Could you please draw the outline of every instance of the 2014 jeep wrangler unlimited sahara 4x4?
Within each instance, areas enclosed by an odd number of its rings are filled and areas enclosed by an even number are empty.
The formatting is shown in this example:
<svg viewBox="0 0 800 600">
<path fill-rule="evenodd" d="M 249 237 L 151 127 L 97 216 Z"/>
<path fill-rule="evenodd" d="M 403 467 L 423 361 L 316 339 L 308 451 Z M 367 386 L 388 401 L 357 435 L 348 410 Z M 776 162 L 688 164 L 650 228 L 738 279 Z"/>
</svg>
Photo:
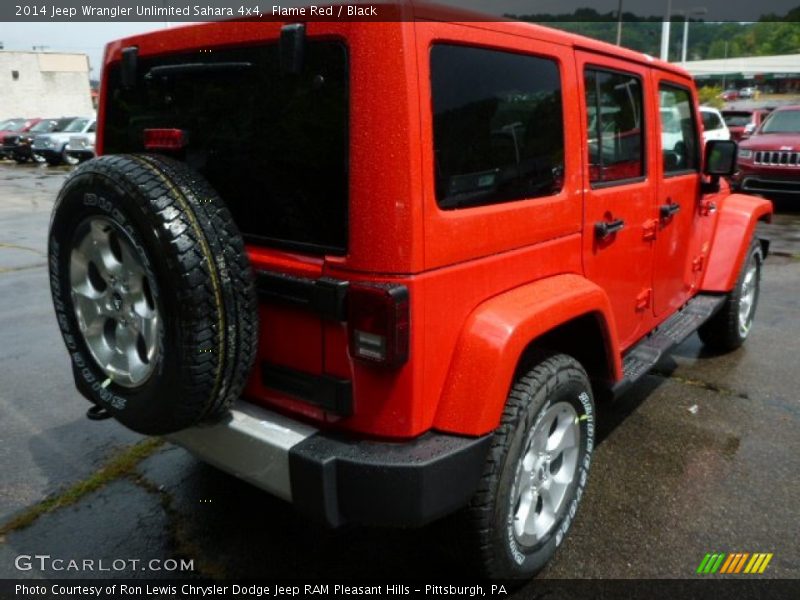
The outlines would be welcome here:
<svg viewBox="0 0 800 600">
<path fill-rule="evenodd" d="M 114 417 L 137 432 L 166 435 L 203 459 L 287 500 L 328 523 L 419 525 L 460 510 L 471 542 L 463 547 L 489 577 L 527 577 L 541 568 L 564 540 L 585 490 L 595 442 L 595 402 L 619 393 L 646 372 L 664 353 L 696 329 L 705 343 L 721 351 L 737 348 L 751 332 L 766 246 L 753 237 L 756 222 L 772 213 L 768 200 L 732 193 L 723 179 L 735 169 L 735 142 L 701 142 L 696 91 L 686 71 L 629 50 L 523 23 L 459 21 L 460 13 L 402 1 L 395 22 L 215 23 L 182 27 L 113 42 L 106 48 L 97 139 L 98 158 L 78 167 L 66 180 L 54 209 L 48 248 L 52 296 L 78 388 L 94 405 L 89 414 Z"/>
</svg>

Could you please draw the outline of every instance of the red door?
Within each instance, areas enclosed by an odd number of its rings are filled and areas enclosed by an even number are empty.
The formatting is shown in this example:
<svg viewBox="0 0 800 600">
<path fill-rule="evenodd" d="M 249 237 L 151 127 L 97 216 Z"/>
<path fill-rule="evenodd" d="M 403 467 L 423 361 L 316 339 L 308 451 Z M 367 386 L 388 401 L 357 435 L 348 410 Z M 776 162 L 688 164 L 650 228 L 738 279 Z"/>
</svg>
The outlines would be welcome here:
<svg viewBox="0 0 800 600">
<path fill-rule="evenodd" d="M 653 253 L 652 226 L 654 195 L 652 160 L 652 140 L 648 128 L 652 121 L 652 107 L 644 99 L 651 95 L 649 74 L 646 67 L 578 51 L 576 55 L 585 120 L 583 132 L 584 176 L 584 267 L 587 277 L 605 289 L 613 306 L 620 342 L 625 349 L 646 332 L 645 325 L 651 310 L 652 260 Z"/>
<path fill-rule="evenodd" d="M 658 185 L 656 213 L 658 222 L 654 269 L 654 314 L 659 320 L 675 311 L 689 299 L 702 264 L 699 249 L 695 247 L 694 239 L 699 232 L 700 211 L 699 175 L 701 147 L 694 100 L 685 80 L 654 70 L 654 86 L 658 91 L 656 98 L 658 105 L 657 165 Z"/>
</svg>

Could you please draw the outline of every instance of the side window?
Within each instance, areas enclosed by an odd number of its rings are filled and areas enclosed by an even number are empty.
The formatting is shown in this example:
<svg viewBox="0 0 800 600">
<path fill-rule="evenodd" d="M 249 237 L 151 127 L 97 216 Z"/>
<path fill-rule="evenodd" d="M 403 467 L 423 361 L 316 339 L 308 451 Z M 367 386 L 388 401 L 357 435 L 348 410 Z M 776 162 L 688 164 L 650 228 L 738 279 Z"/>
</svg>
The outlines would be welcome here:
<svg viewBox="0 0 800 600">
<path fill-rule="evenodd" d="M 714 113 L 705 111 L 701 111 L 701 115 L 703 123 L 703 128 L 706 130 L 714 130 L 722 128 L 722 124 L 720 118 Z"/>
<path fill-rule="evenodd" d="M 96 132 L 96 122 L 93 122 L 89 128 L 87 129 L 87 133 L 92 133 Z"/>
<path fill-rule="evenodd" d="M 661 143 L 664 169 L 665 173 L 681 172 L 698 169 L 698 155 L 697 132 L 695 123 L 692 100 L 688 90 L 668 85 L 661 85 L 659 91 L 661 134 Z"/>
<path fill-rule="evenodd" d="M 641 81 L 633 75 L 596 69 L 587 69 L 585 73 L 586 102 L 587 106 L 588 156 L 591 183 L 602 183 L 626 180 L 644 176 L 644 141 L 642 88 Z"/>
<path fill-rule="evenodd" d="M 564 152 L 563 114 L 559 71 L 556 61 L 538 57 L 462 46 L 438 44 L 431 49 L 431 74 L 436 195 L 439 206 L 445 210 L 551 195 L 560 191 L 563 182 Z"/>
</svg>

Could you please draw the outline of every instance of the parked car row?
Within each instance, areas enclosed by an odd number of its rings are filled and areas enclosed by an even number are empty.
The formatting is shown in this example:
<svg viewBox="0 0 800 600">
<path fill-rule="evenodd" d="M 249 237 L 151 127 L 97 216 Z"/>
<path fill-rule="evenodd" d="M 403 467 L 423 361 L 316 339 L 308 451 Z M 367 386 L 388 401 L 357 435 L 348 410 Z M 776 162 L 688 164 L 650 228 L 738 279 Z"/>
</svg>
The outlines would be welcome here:
<svg viewBox="0 0 800 600">
<path fill-rule="evenodd" d="M 800 197 L 800 105 L 778 107 L 766 116 L 761 115 L 759 124 L 752 130 L 752 134 L 741 141 L 738 151 L 738 169 L 732 180 L 736 188 L 747 193 L 769 195 L 781 193 Z"/>
<path fill-rule="evenodd" d="M 94 148 L 95 142 L 96 120 L 94 116 L 73 117 L 35 118 L 30 119 L 20 118 L 12 118 L 0 123 L 0 158 L 7 158 L 22 164 L 29 161 L 46 162 L 51 165 L 74 164 L 91 158 L 95 155 Z"/>
<path fill-rule="evenodd" d="M 757 98 L 760 92 L 756 87 L 750 86 L 739 89 L 733 88 L 729 88 L 723 91 L 719 96 L 723 101 L 732 101 L 740 99 L 748 99 Z"/>
</svg>

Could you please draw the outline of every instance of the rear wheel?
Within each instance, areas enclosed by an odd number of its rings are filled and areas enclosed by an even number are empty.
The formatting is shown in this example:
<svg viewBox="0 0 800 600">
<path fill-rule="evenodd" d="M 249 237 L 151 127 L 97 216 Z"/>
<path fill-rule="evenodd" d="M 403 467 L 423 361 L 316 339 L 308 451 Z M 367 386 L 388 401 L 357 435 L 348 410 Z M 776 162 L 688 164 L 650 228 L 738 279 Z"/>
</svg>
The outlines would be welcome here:
<svg viewBox="0 0 800 600">
<path fill-rule="evenodd" d="M 171 433 L 222 413 L 241 392 L 255 356 L 257 328 L 257 310 L 253 280 L 242 238 L 220 198 L 202 178 L 183 164 L 157 156 L 121 155 L 103 157 L 83 164 L 69 176 L 56 201 L 50 232 L 49 255 L 51 289 L 60 328 L 73 362 L 76 383 L 83 394 L 131 428 L 144 434 Z"/>
<path fill-rule="evenodd" d="M 500 579 L 530 578 L 547 563 L 563 540 L 573 521 L 586 484 L 594 443 L 594 409 L 591 386 L 585 371 L 575 359 L 562 354 L 545 355 L 537 364 L 517 379 L 509 395 L 500 426 L 496 431 L 481 483 L 467 511 L 475 557 L 485 576 Z"/>
<path fill-rule="evenodd" d="M 719 352 L 728 352 L 739 348 L 749 336 L 755 316 L 760 290 L 761 268 L 763 261 L 763 254 L 760 243 L 754 238 L 749 247 L 748 253 L 742 266 L 735 288 L 731 291 L 722 307 L 712 318 L 699 328 L 698 333 L 703 343 L 708 347 Z"/>
</svg>

